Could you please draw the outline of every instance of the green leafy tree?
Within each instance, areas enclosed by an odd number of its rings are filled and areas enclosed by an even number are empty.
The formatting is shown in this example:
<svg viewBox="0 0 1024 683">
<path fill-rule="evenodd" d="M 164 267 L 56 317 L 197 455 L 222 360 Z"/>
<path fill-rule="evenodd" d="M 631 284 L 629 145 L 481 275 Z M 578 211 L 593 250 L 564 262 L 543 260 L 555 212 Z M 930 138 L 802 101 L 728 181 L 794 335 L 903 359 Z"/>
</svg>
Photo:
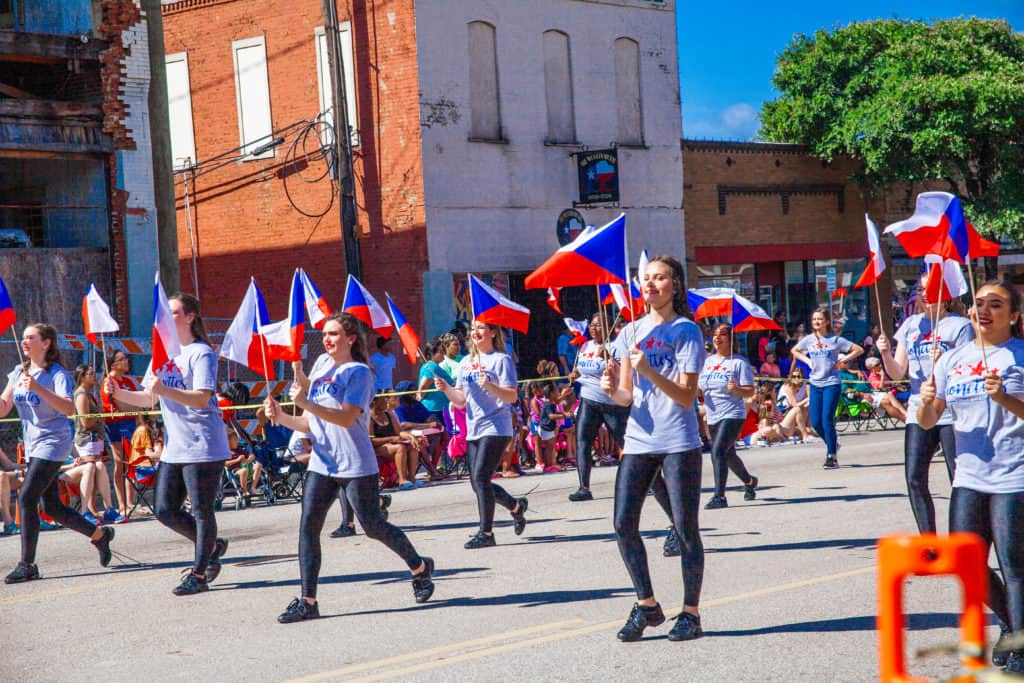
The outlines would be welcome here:
<svg viewBox="0 0 1024 683">
<path fill-rule="evenodd" d="M 760 138 L 808 145 L 823 160 L 844 154 L 863 162 L 858 179 L 868 190 L 899 181 L 946 181 L 950 191 L 960 196 L 970 219 L 984 233 L 1024 241 L 1024 34 L 1014 33 L 1007 22 L 972 18 L 923 22 L 895 20 L 868 21 L 810 35 L 797 35 L 778 59 L 773 82 L 781 96 L 763 105 Z"/>
</svg>

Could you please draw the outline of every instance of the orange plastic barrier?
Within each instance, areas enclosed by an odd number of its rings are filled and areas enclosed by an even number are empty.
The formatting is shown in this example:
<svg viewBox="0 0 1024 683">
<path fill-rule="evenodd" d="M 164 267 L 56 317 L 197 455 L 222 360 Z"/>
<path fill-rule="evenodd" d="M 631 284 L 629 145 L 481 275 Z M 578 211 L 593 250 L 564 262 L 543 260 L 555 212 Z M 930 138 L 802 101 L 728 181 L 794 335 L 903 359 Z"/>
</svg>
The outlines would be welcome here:
<svg viewBox="0 0 1024 683">
<path fill-rule="evenodd" d="M 878 618 L 880 644 L 880 680 L 884 683 L 927 683 L 927 679 L 910 676 L 906 671 L 904 649 L 903 585 L 907 576 L 954 575 L 960 579 L 963 590 L 963 604 L 960 625 L 961 632 L 960 651 L 961 663 L 968 672 L 985 668 L 984 604 L 988 592 L 987 561 L 984 543 L 978 536 L 968 533 L 955 533 L 948 536 L 924 535 L 893 535 L 882 538 L 878 546 L 879 567 L 878 582 L 879 607 Z M 975 680 L 969 675 L 957 681 Z"/>
</svg>

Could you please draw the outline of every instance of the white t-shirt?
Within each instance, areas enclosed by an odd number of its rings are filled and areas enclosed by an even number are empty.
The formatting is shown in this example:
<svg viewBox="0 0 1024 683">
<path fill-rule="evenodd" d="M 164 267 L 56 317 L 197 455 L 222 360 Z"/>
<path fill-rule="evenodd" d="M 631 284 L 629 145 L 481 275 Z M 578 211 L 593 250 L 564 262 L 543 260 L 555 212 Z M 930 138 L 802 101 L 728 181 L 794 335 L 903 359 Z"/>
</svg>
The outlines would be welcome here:
<svg viewBox="0 0 1024 683">
<path fill-rule="evenodd" d="M 307 413 L 314 454 L 310 459 L 308 469 L 321 475 L 340 478 L 354 478 L 377 474 L 379 469 L 369 432 L 369 407 L 374 394 L 374 375 L 366 364 L 355 362 L 336 364 L 326 352 L 318 358 L 309 374 L 310 388 L 307 397 L 312 403 L 334 409 L 340 409 L 346 404 L 359 407 L 361 412 L 352 425 L 346 428 L 320 419 L 311 413 Z"/>
<path fill-rule="evenodd" d="M 931 374 L 931 352 L 933 344 L 938 344 L 944 355 L 951 349 L 972 341 L 975 336 L 973 327 L 966 317 L 953 314 L 942 317 L 937 327 L 937 334 L 932 335 L 932 322 L 930 317 L 924 314 L 916 314 L 903 321 L 893 338 L 906 349 L 908 358 L 907 377 L 910 381 L 911 394 L 907 407 L 907 424 L 917 424 L 916 412 L 920 404 L 920 386 Z M 952 425 L 952 416 L 947 407 L 937 425 Z"/>
<path fill-rule="evenodd" d="M 22 376 L 22 368 L 19 364 L 7 377 L 14 387 L 12 398 L 22 424 L 26 457 L 62 463 L 72 452 L 73 431 L 68 417 L 53 408 L 36 393 L 25 390 L 18 386 Z M 29 371 L 32 377 L 44 388 L 63 398 L 72 398 L 72 380 L 64 368 L 55 362 L 48 371 L 41 368 Z"/>
<path fill-rule="evenodd" d="M 726 419 L 745 419 L 747 411 L 744 399 L 739 395 L 729 392 L 727 386 L 731 378 L 739 386 L 754 386 L 753 370 L 749 362 L 744 357 L 733 355 L 728 359 L 716 354 L 707 358 L 700 374 L 698 384 L 703 394 L 708 424 L 716 424 Z"/>
<path fill-rule="evenodd" d="M 576 368 L 579 373 L 580 395 L 582 399 L 598 403 L 611 405 L 615 402 L 601 389 L 600 382 L 607 365 L 602 349 L 602 345 L 590 340 L 585 343 L 580 348 L 576 357 Z M 608 352 L 613 358 L 617 358 L 617 348 L 612 344 L 604 345 Z"/>
<path fill-rule="evenodd" d="M 190 464 L 228 460 L 231 456 L 222 414 L 217 402 L 217 359 L 210 346 L 201 341 L 195 341 L 190 344 L 182 346 L 180 355 L 169 361 L 155 372 L 165 386 L 183 390 L 207 390 L 212 392 L 207 405 L 200 409 L 193 408 L 161 396 L 159 402 L 165 429 L 165 442 L 160 461 L 173 464 Z"/>
<path fill-rule="evenodd" d="M 515 367 L 509 355 L 495 351 L 486 354 L 468 355 L 461 362 L 456 380 L 456 387 L 463 389 L 466 399 L 467 431 L 466 440 L 475 440 L 487 436 L 502 436 L 509 437 L 513 435 L 511 411 L 508 405 L 478 383 L 477 378 L 480 371 L 486 372 L 489 381 L 501 387 L 515 387 L 517 379 Z"/>
<path fill-rule="evenodd" d="M 813 334 L 809 334 L 802 338 L 795 349 L 808 356 L 811 362 L 811 371 L 808 379 L 811 385 L 818 387 L 830 386 L 840 384 L 841 380 L 837 369 L 838 357 L 849 352 L 852 348 L 852 343 L 847 339 L 831 334 L 819 337 Z"/>
<path fill-rule="evenodd" d="M 666 454 L 683 452 L 702 447 L 694 405 L 686 406 L 680 405 L 655 386 L 650 380 L 636 374 L 630 414 L 625 435 L 623 454 Z M 677 382 L 680 373 L 699 373 L 705 361 L 706 354 L 700 328 L 689 319 L 682 317 L 657 325 L 652 322 L 651 316 L 647 315 L 624 328 L 613 342 L 619 354 L 628 354 L 630 346 L 634 344 L 643 350 L 651 367 L 663 376 Z"/>
<path fill-rule="evenodd" d="M 393 389 L 393 372 L 397 363 L 396 355 L 377 352 L 370 357 L 370 363 L 373 369 L 374 381 L 374 387 L 376 391 L 384 391 Z"/>
</svg>

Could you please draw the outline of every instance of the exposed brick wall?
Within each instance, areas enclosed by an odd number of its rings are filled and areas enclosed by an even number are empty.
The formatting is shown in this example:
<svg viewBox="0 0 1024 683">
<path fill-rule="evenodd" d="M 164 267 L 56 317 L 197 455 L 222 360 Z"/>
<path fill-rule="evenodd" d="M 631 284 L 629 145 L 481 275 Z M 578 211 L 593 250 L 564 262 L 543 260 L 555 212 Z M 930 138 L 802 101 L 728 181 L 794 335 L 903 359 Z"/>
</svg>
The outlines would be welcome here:
<svg viewBox="0 0 1024 683">
<path fill-rule="evenodd" d="M 123 98 L 123 81 L 127 69 L 125 62 L 130 53 L 130 48 L 121 40 L 122 34 L 137 25 L 142 20 L 142 13 L 135 0 L 101 0 L 102 21 L 100 28 L 100 36 L 109 41 L 109 47 L 101 55 L 101 86 L 103 94 L 103 130 L 111 136 L 116 149 L 136 149 L 136 144 L 126 123 L 129 114 L 128 107 Z"/>
</svg>

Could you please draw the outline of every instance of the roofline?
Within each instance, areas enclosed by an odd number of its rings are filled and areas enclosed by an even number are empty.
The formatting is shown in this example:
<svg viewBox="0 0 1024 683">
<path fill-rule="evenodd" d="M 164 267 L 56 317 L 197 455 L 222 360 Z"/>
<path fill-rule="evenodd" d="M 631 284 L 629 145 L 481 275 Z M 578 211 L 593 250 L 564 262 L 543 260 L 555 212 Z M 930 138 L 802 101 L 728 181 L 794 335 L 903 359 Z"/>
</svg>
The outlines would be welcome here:
<svg viewBox="0 0 1024 683">
<path fill-rule="evenodd" d="M 695 151 L 737 152 L 754 153 L 781 153 L 805 155 L 810 154 L 812 150 L 809 146 L 800 144 L 767 142 L 723 141 L 713 140 L 701 140 L 682 138 L 681 143 L 681 149 Z"/>
</svg>

